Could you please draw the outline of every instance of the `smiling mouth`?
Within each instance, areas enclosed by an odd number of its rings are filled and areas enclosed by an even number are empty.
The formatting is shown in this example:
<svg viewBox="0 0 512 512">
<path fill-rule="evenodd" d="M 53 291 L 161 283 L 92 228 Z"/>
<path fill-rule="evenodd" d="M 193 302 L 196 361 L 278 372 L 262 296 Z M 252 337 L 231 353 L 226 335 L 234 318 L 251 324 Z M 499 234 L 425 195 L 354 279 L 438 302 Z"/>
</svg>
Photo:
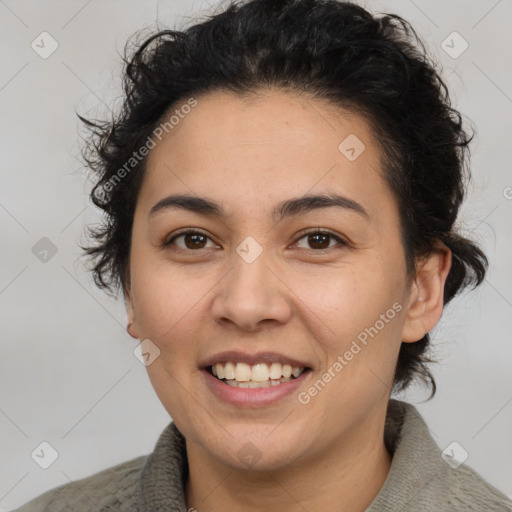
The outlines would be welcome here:
<svg viewBox="0 0 512 512">
<path fill-rule="evenodd" d="M 265 388 L 273 386 L 277 386 L 297 378 L 309 368 L 303 367 L 293 367 L 287 364 L 273 363 L 269 365 L 265 363 L 260 363 L 253 365 L 239 362 L 237 363 L 228 361 L 224 363 L 217 363 L 206 368 L 209 373 L 226 384 L 233 387 L 244 388 Z"/>
</svg>

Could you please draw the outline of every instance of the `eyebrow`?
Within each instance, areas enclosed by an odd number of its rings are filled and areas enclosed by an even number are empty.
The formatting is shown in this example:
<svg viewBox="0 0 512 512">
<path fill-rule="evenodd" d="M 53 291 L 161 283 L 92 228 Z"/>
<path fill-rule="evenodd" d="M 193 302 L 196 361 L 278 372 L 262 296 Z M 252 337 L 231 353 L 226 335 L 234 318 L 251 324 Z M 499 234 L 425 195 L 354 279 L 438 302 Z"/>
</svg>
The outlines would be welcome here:
<svg viewBox="0 0 512 512">
<path fill-rule="evenodd" d="M 274 222 L 279 222 L 285 218 L 329 207 L 339 207 L 356 213 L 370 222 L 370 216 L 361 204 L 349 198 L 333 193 L 324 193 L 326 194 L 311 195 L 285 200 L 277 204 L 273 209 L 271 213 L 271 217 Z M 190 195 L 178 194 L 174 194 L 166 197 L 157 202 L 151 209 L 148 215 L 150 218 L 161 212 L 172 209 L 180 209 L 196 213 L 202 215 L 215 217 L 222 219 L 227 217 L 222 205 L 208 198 Z"/>
</svg>

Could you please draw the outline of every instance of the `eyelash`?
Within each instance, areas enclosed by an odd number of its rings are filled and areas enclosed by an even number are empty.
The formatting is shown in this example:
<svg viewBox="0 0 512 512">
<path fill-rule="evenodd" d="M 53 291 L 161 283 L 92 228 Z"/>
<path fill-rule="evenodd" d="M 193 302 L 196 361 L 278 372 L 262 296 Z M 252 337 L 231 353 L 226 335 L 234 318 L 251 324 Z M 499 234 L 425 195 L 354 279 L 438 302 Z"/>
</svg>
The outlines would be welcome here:
<svg viewBox="0 0 512 512">
<path fill-rule="evenodd" d="M 210 240 L 211 239 L 207 234 L 200 230 L 196 228 L 185 228 L 181 230 L 174 234 L 174 236 L 168 240 L 164 241 L 162 245 L 164 248 L 168 248 L 178 238 L 185 235 L 190 234 L 199 234 L 204 236 Z M 317 229 L 301 233 L 301 234 L 294 243 L 296 243 L 303 238 L 309 235 L 316 234 L 328 235 L 336 240 L 340 245 L 344 246 L 348 246 L 348 243 L 337 234 L 327 229 L 321 230 Z M 310 249 L 315 252 L 320 253 L 331 250 L 332 246 L 324 249 Z M 178 248 L 178 250 L 185 251 L 195 252 L 199 252 L 205 249 L 186 249 Z"/>
</svg>

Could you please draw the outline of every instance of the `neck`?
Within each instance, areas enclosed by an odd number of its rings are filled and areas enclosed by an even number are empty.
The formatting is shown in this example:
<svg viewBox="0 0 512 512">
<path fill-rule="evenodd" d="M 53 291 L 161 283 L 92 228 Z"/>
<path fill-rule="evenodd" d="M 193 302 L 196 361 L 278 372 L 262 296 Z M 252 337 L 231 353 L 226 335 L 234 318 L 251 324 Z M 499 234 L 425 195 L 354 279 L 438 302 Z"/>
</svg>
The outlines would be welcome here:
<svg viewBox="0 0 512 512">
<path fill-rule="evenodd" d="M 226 510 L 252 512 L 275 510 L 286 512 L 309 510 L 347 510 L 364 512 L 379 492 L 389 472 L 392 457 L 384 445 L 384 417 L 378 426 L 357 425 L 357 431 L 336 440 L 324 450 L 313 457 L 303 457 L 298 462 L 276 471 L 243 471 L 226 466 L 213 459 L 198 445 L 187 442 L 187 456 L 189 463 L 189 474 L 186 486 L 186 497 L 188 510 L 218 512 Z"/>
</svg>

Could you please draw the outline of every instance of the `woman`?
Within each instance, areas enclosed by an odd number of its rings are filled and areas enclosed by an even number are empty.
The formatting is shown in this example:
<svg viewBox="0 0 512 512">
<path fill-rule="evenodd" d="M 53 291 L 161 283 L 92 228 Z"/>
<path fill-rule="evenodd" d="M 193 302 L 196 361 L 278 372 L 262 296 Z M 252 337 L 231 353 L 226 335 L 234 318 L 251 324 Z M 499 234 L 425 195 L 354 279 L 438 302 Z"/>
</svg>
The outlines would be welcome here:
<svg viewBox="0 0 512 512">
<path fill-rule="evenodd" d="M 105 224 L 95 231 L 86 253 L 95 258 L 94 279 L 106 291 L 122 290 L 128 312 L 128 333 L 139 341 L 151 383 L 172 420 L 158 440 L 154 452 L 45 493 L 17 510 L 260 511 L 264 510 L 393 511 L 511 510 L 511 502 L 451 453 L 442 454 L 413 405 L 390 399 L 391 392 L 405 389 L 416 376 L 436 385 L 426 366 L 430 330 L 437 324 L 447 303 L 466 286 L 481 284 L 488 264 L 485 255 L 474 243 L 458 234 L 453 227 L 464 195 L 465 155 L 470 139 L 462 127 L 461 116 L 451 107 L 446 88 L 409 23 L 394 14 L 377 17 L 352 3 L 308 0 L 255 0 L 235 5 L 184 32 L 165 30 L 149 38 L 126 64 L 124 108 L 111 123 L 85 121 L 93 133 L 86 160 L 99 177 L 91 198 L 106 214 Z"/>
</svg>

